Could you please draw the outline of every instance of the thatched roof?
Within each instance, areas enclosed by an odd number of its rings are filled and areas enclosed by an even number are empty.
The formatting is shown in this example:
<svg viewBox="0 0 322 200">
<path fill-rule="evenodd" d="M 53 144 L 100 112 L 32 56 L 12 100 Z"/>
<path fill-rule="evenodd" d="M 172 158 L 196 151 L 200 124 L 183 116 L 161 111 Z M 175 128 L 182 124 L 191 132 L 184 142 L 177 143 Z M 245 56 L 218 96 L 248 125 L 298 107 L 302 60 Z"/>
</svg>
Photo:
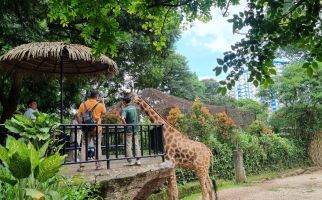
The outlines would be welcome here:
<svg viewBox="0 0 322 200">
<path fill-rule="evenodd" d="M 69 75 L 85 74 L 89 75 L 96 74 L 102 74 L 112 76 L 118 73 L 118 68 L 115 62 L 106 56 L 102 55 L 96 59 L 91 55 L 91 49 L 85 46 L 76 44 L 66 44 L 62 42 L 38 42 L 36 43 L 31 43 L 18 46 L 8 52 L 0 57 L 0 71 L 4 72 L 5 71 L 15 70 L 23 72 L 25 74 L 37 75 L 42 74 L 42 75 L 59 74 L 61 70 L 60 64 L 61 64 L 60 60 L 62 59 L 63 69 L 63 74 L 68 76 Z"/>
</svg>

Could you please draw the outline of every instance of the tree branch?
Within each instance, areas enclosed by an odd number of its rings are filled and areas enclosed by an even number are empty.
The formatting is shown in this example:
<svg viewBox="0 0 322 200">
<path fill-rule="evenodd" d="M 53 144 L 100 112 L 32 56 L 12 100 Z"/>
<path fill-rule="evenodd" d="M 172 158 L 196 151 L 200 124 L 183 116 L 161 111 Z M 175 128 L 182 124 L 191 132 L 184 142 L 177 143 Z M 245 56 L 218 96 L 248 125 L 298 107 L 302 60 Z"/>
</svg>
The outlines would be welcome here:
<svg viewBox="0 0 322 200">
<path fill-rule="evenodd" d="M 187 0 L 184 2 L 175 4 L 171 4 L 171 2 L 174 0 L 167 0 L 169 1 L 160 2 L 153 4 L 147 6 L 147 8 L 152 8 L 161 6 L 168 7 L 178 7 L 183 6 L 188 4 L 191 0 Z"/>
<path fill-rule="evenodd" d="M 228 11 L 229 5 L 230 7 L 231 0 L 229 0 L 227 3 L 227 5 L 223 14 L 222 13 L 223 17 L 226 17 L 226 15 Z"/>
<path fill-rule="evenodd" d="M 298 3 L 291 7 L 288 13 L 284 14 L 281 18 L 283 18 L 290 14 L 295 10 L 307 0 L 300 0 Z"/>
</svg>

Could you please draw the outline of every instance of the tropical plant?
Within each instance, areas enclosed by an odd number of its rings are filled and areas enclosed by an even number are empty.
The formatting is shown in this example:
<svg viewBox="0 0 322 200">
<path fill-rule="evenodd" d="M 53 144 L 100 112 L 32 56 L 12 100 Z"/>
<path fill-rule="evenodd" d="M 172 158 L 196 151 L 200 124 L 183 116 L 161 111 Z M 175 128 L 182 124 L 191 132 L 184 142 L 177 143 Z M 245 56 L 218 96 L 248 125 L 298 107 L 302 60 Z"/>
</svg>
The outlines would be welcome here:
<svg viewBox="0 0 322 200">
<path fill-rule="evenodd" d="M 39 112 L 37 112 L 33 114 L 37 117 L 35 121 L 23 115 L 19 114 L 14 115 L 10 120 L 6 120 L 5 125 L 6 129 L 7 129 L 11 132 L 17 134 L 22 137 L 31 142 L 36 148 L 37 149 L 39 149 L 41 144 L 42 143 L 49 140 L 59 133 L 57 130 L 58 125 L 59 127 L 58 118 L 53 114 L 47 114 Z"/>
<path fill-rule="evenodd" d="M 9 135 L 6 143 L 8 150 L 1 146 L 0 147 L 0 159 L 4 165 L 0 167 L 0 182 L 10 191 L 15 191 L 14 193 L 15 199 L 26 199 L 30 197 L 34 199 L 42 199 L 46 198 L 53 199 L 60 195 L 56 192 L 51 190 L 51 185 L 55 185 L 56 183 L 55 177 L 64 161 L 65 156 L 61 156 L 58 152 L 48 157 L 45 157 L 49 142 L 47 142 L 37 150 L 29 141 L 27 145 L 24 141 L 18 140 Z"/>
</svg>

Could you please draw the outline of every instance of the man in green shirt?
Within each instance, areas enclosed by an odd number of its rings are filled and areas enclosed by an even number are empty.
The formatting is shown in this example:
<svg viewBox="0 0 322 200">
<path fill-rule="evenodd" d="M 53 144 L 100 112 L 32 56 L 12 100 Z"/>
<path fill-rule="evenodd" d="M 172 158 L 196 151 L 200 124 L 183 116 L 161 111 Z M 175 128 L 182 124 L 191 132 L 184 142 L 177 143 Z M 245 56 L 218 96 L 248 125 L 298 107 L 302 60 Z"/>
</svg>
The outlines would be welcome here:
<svg viewBox="0 0 322 200">
<path fill-rule="evenodd" d="M 138 124 L 138 116 L 136 107 L 132 105 L 130 105 L 131 99 L 129 96 L 125 96 L 122 102 L 124 106 L 121 113 L 122 120 L 124 124 L 128 125 L 132 124 L 135 126 L 127 126 L 125 127 L 126 137 L 126 155 L 129 159 L 128 158 L 129 165 L 141 165 L 141 164 L 138 157 L 135 162 L 131 159 L 129 158 L 133 157 L 133 145 L 135 148 L 135 156 L 137 157 L 141 155 L 140 144 L 138 138 L 137 132 L 138 128 L 136 125 Z M 133 138 L 133 133 L 134 135 L 134 145 L 132 144 Z"/>
</svg>

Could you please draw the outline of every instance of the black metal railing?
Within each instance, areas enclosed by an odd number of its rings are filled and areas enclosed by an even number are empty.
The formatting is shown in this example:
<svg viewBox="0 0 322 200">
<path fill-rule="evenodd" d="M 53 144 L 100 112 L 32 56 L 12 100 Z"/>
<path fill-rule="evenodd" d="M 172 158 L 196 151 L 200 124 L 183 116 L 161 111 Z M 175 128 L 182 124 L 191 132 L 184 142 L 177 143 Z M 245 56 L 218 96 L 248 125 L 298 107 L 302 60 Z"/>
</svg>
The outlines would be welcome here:
<svg viewBox="0 0 322 200">
<path fill-rule="evenodd" d="M 62 155 L 67 154 L 67 157 L 64 164 L 66 165 L 70 164 L 91 163 L 89 162 L 106 161 L 107 163 L 107 168 L 110 168 L 110 161 L 121 160 L 137 159 L 151 157 L 161 157 L 164 162 L 163 131 L 162 125 L 158 124 L 133 124 L 129 125 L 119 124 L 104 124 L 100 125 L 84 124 L 79 125 L 63 124 L 59 126 L 62 132 L 60 136 L 60 144 L 63 145 L 60 151 Z M 4 125 L 0 124 L 0 134 L 10 134 L 4 127 Z M 84 131 L 84 127 L 88 129 L 91 126 L 94 130 L 92 131 Z"/>
</svg>

